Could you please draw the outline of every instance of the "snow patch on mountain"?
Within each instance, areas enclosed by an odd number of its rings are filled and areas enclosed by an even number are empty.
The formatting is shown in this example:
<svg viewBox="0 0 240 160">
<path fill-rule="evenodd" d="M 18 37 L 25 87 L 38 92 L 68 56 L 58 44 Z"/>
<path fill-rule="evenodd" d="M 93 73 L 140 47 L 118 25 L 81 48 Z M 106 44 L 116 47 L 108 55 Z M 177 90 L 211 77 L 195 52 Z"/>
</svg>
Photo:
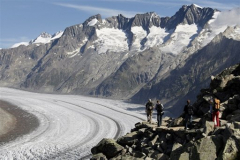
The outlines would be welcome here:
<svg viewBox="0 0 240 160">
<path fill-rule="evenodd" d="M 199 29 L 197 25 L 196 24 L 192 24 L 190 25 L 186 24 L 184 25 L 178 25 L 175 30 L 174 33 L 172 33 L 169 39 L 164 45 L 161 49 L 163 52 L 168 53 L 178 54 L 182 51 L 184 47 L 188 46 L 193 39 L 197 34 Z"/>
<path fill-rule="evenodd" d="M 99 21 L 95 18 L 93 19 L 89 22 L 88 23 L 87 25 L 89 26 L 93 26 Z"/>
<path fill-rule="evenodd" d="M 15 48 L 21 45 L 28 46 L 29 44 L 29 42 L 19 42 L 21 43 L 17 43 L 11 46 L 10 48 Z"/>
<path fill-rule="evenodd" d="M 204 8 L 196 4 L 193 4 L 195 7 L 203 9 L 201 8 Z"/>
<path fill-rule="evenodd" d="M 69 52 L 65 53 L 70 57 L 68 58 L 71 58 L 77 55 L 80 51 L 79 47 L 78 49 L 75 50 L 71 52 Z"/>
<path fill-rule="evenodd" d="M 53 35 L 53 36 L 45 32 L 44 32 L 38 37 L 34 40 L 31 42 L 36 44 L 38 43 L 42 43 L 45 44 L 51 42 L 53 40 L 61 37 L 63 33 L 63 31 L 61 31 L 57 33 Z"/>
<path fill-rule="evenodd" d="M 168 33 L 164 28 L 153 26 L 150 29 L 149 27 L 150 32 L 147 36 L 146 39 L 147 37 L 147 42 L 145 44 L 145 48 L 153 47 L 153 46 L 162 44 L 164 42 L 164 38 L 168 35 L 169 35 L 169 31 Z"/>
<path fill-rule="evenodd" d="M 63 35 L 63 31 L 60 31 L 56 33 L 52 36 L 51 40 L 57 39 L 61 37 Z"/>
<path fill-rule="evenodd" d="M 133 34 L 134 38 L 132 38 L 136 40 L 133 41 L 132 48 L 132 50 L 136 50 L 138 51 L 142 50 L 141 46 L 142 47 L 141 43 L 143 39 L 147 36 L 147 32 L 141 27 L 137 26 L 135 26 L 131 28 L 131 30 Z"/>
<path fill-rule="evenodd" d="M 93 43 L 95 47 L 98 54 L 105 53 L 109 50 L 109 51 L 114 52 L 124 51 L 128 50 L 128 46 L 126 34 L 123 30 L 111 28 L 103 28 L 99 30 L 98 28 L 96 31 L 96 33 L 98 37 L 98 39 Z"/>
</svg>

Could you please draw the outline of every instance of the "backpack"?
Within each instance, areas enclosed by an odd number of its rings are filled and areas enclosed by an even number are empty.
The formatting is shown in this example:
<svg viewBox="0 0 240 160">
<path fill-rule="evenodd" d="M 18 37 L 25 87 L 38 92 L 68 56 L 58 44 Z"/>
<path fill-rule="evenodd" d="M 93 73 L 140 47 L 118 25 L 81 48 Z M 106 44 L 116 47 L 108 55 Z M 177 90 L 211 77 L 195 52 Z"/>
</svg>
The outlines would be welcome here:
<svg viewBox="0 0 240 160">
<path fill-rule="evenodd" d="M 156 109 L 158 112 L 162 112 L 163 110 L 163 105 L 161 104 L 156 104 Z"/>
<path fill-rule="evenodd" d="M 148 102 L 146 105 L 146 109 L 148 110 L 152 110 L 153 108 L 153 103 L 152 102 Z"/>
<path fill-rule="evenodd" d="M 188 111 L 187 109 L 189 115 L 193 115 L 194 113 L 193 108 L 190 104 L 188 107 Z"/>
<path fill-rule="evenodd" d="M 217 111 L 220 109 L 220 100 L 216 98 L 214 100 L 214 110 Z"/>
</svg>

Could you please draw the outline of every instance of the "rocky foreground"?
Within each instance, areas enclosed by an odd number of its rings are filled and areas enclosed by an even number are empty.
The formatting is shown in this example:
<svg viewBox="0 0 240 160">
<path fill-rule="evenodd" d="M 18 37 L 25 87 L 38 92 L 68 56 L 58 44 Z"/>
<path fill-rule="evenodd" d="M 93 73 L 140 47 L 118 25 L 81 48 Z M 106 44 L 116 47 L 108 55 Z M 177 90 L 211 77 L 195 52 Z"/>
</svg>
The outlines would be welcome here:
<svg viewBox="0 0 240 160">
<path fill-rule="evenodd" d="M 209 89 L 202 89 L 200 94 L 197 97 L 197 101 L 193 104 L 194 108 L 194 116 L 193 127 L 187 131 L 183 129 L 183 115 L 175 119 L 166 116 L 163 120 L 163 124 L 160 128 L 155 124 L 150 124 L 146 122 L 140 122 L 135 125 L 131 132 L 122 137 L 118 138 L 117 140 L 109 139 L 102 139 L 91 151 L 93 155 L 91 159 L 93 160 L 108 159 L 138 159 L 183 160 L 193 159 L 196 160 L 212 160 L 216 159 L 223 160 L 240 160 L 240 64 L 239 64 L 226 69 L 221 73 L 215 77 L 213 77 Z M 221 127 L 214 128 L 214 122 L 211 121 L 211 115 L 209 112 L 209 105 L 208 100 L 212 97 L 216 97 L 221 100 L 220 109 Z"/>
</svg>

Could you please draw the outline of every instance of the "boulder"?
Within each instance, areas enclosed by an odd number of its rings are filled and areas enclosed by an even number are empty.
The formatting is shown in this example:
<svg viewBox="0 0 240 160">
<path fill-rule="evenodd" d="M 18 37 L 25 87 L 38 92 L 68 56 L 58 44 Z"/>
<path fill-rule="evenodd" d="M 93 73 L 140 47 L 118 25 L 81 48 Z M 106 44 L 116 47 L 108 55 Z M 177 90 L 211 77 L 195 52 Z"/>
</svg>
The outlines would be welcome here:
<svg viewBox="0 0 240 160">
<path fill-rule="evenodd" d="M 151 139 L 153 138 L 154 134 L 154 133 L 150 130 L 149 129 L 145 131 L 143 135 L 148 138 Z"/>
<path fill-rule="evenodd" d="M 98 146 L 93 147 L 91 150 L 92 154 L 94 154 L 103 153 L 107 158 L 111 158 L 114 157 L 122 151 L 125 148 L 114 141 L 116 140 L 110 139 L 105 138 L 101 140 L 97 145 Z"/>
<path fill-rule="evenodd" d="M 155 159 L 159 159 L 162 155 L 160 152 L 156 151 L 155 152 L 154 150 L 150 152 L 148 156 L 151 158 Z"/>
<path fill-rule="evenodd" d="M 240 122 L 233 122 L 233 127 L 236 129 L 240 129 Z"/>
<path fill-rule="evenodd" d="M 117 142 L 122 145 L 124 146 L 125 145 L 131 146 L 132 144 L 133 146 L 134 142 L 135 144 L 138 138 L 138 134 L 139 136 L 140 132 L 136 131 L 129 133 L 122 137 L 118 138 Z"/>
<path fill-rule="evenodd" d="M 236 115 L 240 115 L 240 109 L 238 109 L 236 110 L 231 114 Z"/>
<path fill-rule="evenodd" d="M 150 147 L 154 146 L 158 138 L 158 135 L 157 135 L 150 141 L 149 142 L 148 144 Z"/>
<path fill-rule="evenodd" d="M 133 151 L 132 156 L 138 158 L 142 158 L 142 160 L 145 156 L 146 158 L 146 154 L 142 152 L 138 151 Z"/>
<path fill-rule="evenodd" d="M 202 139 L 199 141 L 197 142 L 200 142 L 200 146 L 197 146 L 198 152 L 198 156 L 200 160 L 212 160 L 217 158 L 217 153 L 222 149 L 223 143 L 222 136 L 210 136 L 212 137 L 207 137 Z M 190 158 L 193 159 L 193 158 L 194 157 Z"/>
<path fill-rule="evenodd" d="M 181 153 L 178 160 L 191 160 L 189 158 L 189 153 L 185 152 Z M 172 160 L 176 160 L 178 159 L 169 159 Z"/>
<path fill-rule="evenodd" d="M 181 146 L 182 148 L 182 145 L 178 143 L 174 143 L 172 149 L 172 151 L 174 151 L 180 148 Z"/>
<path fill-rule="evenodd" d="M 157 149 L 160 153 L 164 153 L 163 149 L 162 149 L 160 144 L 159 143 L 156 147 L 156 151 Z"/>
<path fill-rule="evenodd" d="M 236 137 L 230 137 L 227 141 L 222 154 L 222 159 L 225 160 L 239 160 L 240 158 L 240 140 L 236 139 Z"/>
<path fill-rule="evenodd" d="M 138 158 L 133 156 L 129 154 L 124 154 L 126 155 L 120 155 L 116 157 L 112 158 L 112 160 L 141 160 L 144 158 Z"/>
<path fill-rule="evenodd" d="M 151 152 L 152 148 L 153 147 L 150 147 L 146 146 L 148 147 L 143 147 L 142 150 L 143 153 L 147 155 Z"/>
<path fill-rule="evenodd" d="M 164 152 L 166 151 L 168 146 L 167 145 L 166 141 L 162 141 L 161 140 L 160 145 Z"/>
<path fill-rule="evenodd" d="M 157 160 L 168 160 L 169 158 L 169 156 L 163 153 L 159 154 L 157 154 L 156 157 Z"/>
<path fill-rule="evenodd" d="M 240 115 L 232 115 L 229 120 L 231 122 L 235 122 L 236 121 L 240 122 Z"/>
<path fill-rule="evenodd" d="M 204 132 L 206 136 L 210 134 L 208 133 L 211 133 L 214 129 L 214 122 L 210 121 L 205 121 L 204 126 Z"/>
<path fill-rule="evenodd" d="M 170 127 L 183 126 L 184 124 L 184 119 L 182 117 L 178 117 L 180 118 L 173 119 L 169 125 Z"/>
<path fill-rule="evenodd" d="M 228 109 L 233 112 L 234 111 L 238 109 L 238 108 L 237 104 L 228 104 Z"/>
<path fill-rule="evenodd" d="M 93 155 L 93 157 L 89 160 L 107 160 L 106 156 L 102 153 L 100 153 Z"/>
<path fill-rule="evenodd" d="M 149 122 L 144 121 L 141 123 L 139 122 L 135 124 L 135 127 L 137 130 L 143 128 L 151 128 L 155 125 L 151 124 L 149 124 Z"/>
<path fill-rule="evenodd" d="M 190 141 L 190 142 L 182 146 L 182 147 L 178 145 L 173 147 L 174 149 L 171 154 L 170 157 L 171 160 L 176 160 L 180 159 L 184 160 L 187 159 L 191 159 L 196 160 L 194 159 L 203 160 L 212 160 L 217 158 L 217 153 L 222 149 L 221 146 L 223 145 L 222 136 L 210 136 L 212 137 L 208 137 L 200 139 L 195 142 Z"/>
</svg>

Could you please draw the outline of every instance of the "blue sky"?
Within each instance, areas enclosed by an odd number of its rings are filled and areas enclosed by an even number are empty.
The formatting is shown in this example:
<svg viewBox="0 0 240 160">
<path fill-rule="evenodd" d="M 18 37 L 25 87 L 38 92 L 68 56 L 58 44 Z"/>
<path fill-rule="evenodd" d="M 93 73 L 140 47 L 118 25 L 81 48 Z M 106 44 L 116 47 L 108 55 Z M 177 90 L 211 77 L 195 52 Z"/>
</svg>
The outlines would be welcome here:
<svg viewBox="0 0 240 160">
<path fill-rule="evenodd" d="M 115 16 L 121 13 L 127 17 L 133 17 L 136 13 L 156 12 L 161 17 L 172 16 L 184 5 L 196 4 L 203 7 L 209 7 L 218 9 L 222 11 L 240 7 L 240 0 L 212 0 L 208 1 L 204 0 L 198 1 L 200 0 L 0 0 L 0 48 L 9 48 L 14 44 L 20 42 L 27 42 L 39 36 L 40 33 L 45 32 L 52 34 L 64 29 L 69 26 L 82 23 L 92 15 L 101 14 L 103 19 L 111 16 Z"/>
</svg>

